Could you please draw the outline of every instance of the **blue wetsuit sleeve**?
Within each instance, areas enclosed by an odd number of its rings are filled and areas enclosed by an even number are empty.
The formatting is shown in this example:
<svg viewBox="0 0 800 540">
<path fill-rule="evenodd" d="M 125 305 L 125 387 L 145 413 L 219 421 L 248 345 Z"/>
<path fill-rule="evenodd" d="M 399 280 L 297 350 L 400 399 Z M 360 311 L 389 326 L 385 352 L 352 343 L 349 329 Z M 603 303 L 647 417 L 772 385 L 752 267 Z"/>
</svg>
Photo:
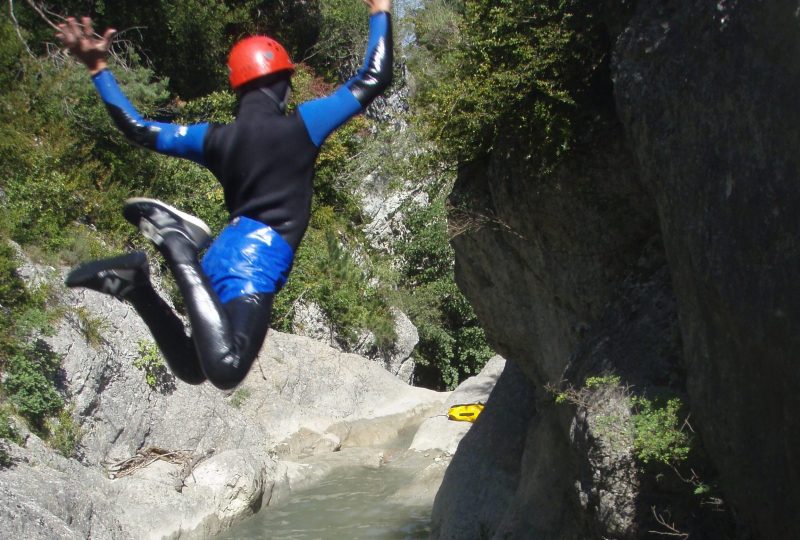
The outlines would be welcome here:
<svg viewBox="0 0 800 540">
<path fill-rule="evenodd" d="M 91 77 L 98 92 L 115 124 L 130 141 L 141 146 L 167 155 L 189 159 L 205 166 L 203 143 L 210 124 L 204 123 L 185 126 L 174 124 L 149 121 L 141 116 L 123 93 L 110 71 L 104 70 Z"/>
<path fill-rule="evenodd" d="M 298 107 L 298 111 L 306 126 L 312 141 L 317 147 L 321 146 L 326 137 L 350 118 L 362 111 L 381 93 L 388 87 L 391 82 L 393 69 L 391 17 L 389 13 L 380 12 L 370 16 L 370 29 L 364 65 L 358 70 L 357 74 L 329 96 L 303 103 Z"/>
</svg>

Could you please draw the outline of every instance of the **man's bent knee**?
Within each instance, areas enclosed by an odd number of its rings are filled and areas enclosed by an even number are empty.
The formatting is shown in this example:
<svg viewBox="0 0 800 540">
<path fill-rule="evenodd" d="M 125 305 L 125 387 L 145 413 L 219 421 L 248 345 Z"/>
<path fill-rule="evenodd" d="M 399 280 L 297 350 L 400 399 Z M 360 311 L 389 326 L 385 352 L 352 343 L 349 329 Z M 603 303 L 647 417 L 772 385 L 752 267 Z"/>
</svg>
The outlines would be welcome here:
<svg viewBox="0 0 800 540">
<path fill-rule="evenodd" d="M 240 384 L 246 376 L 252 362 L 245 362 L 239 355 L 230 354 L 221 359 L 204 366 L 204 371 L 207 378 L 216 388 L 223 390 L 229 390 L 234 388 Z"/>
</svg>

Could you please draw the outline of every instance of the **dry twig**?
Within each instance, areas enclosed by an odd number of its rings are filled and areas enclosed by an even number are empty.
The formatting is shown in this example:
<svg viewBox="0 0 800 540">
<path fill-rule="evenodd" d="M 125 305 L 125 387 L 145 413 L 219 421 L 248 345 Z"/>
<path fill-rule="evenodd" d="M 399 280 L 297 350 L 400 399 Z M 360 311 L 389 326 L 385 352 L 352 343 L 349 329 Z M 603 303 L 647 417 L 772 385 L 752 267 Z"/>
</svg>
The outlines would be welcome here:
<svg viewBox="0 0 800 540">
<path fill-rule="evenodd" d="M 658 535 L 676 537 L 685 540 L 689 538 L 689 534 L 680 531 L 676 528 L 674 523 L 668 523 L 664 517 L 656 511 L 655 506 L 651 507 L 651 508 L 655 521 L 667 530 L 661 531 L 651 530 L 647 532 Z"/>
<path fill-rule="evenodd" d="M 39 15 L 42 20 L 52 28 L 57 31 L 59 31 L 58 26 L 49 19 L 45 13 L 45 11 L 32 0 L 26 0 L 29 6 Z M 50 14 L 63 19 L 64 18 L 55 14 L 52 13 Z"/>
<path fill-rule="evenodd" d="M 21 32 L 19 24 L 14 12 L 14 7 L 13 0 L 9 0 L 9 12 L 16 32 L 20 40 L 24 46 L 27 52 L 31 57 L 35 58 L 35 56 L 29 47 Z"/>
<path fill-rule="evenodd" d="M 183 464 L 192 459 L 192 454 L 188 451 L 169 451 L 156 447 L 150 447 L 145 450 L 138 451 L 136 455 L 132 457 L 113 464 L 109 464 L 105 468 L 107 476 L 111 479 L 116 479 L 131 475 L 157 461 L 166 461 L 173 464 Z"/>
</svg>

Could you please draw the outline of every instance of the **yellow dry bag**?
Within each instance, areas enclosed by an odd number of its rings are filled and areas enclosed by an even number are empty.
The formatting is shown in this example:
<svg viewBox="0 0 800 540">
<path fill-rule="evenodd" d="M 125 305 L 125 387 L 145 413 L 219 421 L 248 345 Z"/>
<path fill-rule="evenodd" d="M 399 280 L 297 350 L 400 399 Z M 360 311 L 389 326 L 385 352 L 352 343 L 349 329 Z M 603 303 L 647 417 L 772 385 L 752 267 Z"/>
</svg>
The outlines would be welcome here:
<svg viewBox="0 0 800 540">
<path fill-rule="evenodd" d="M 450 407 L 448 411 L 448 420 L 459 421 L 474 422 L 482 411 L 485 406 L 481 403 L 476 403 L 474 404 L 463 404 Z"/>
</svg>

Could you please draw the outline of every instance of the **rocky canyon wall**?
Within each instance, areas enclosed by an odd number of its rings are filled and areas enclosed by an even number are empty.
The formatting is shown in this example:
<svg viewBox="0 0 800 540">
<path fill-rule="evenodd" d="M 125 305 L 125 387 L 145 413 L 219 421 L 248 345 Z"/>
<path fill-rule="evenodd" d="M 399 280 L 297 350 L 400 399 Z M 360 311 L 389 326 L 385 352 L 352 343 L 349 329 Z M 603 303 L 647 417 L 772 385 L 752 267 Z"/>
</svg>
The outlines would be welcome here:
<svg viewBox="0 0 800 540">
<path fill-rule="evenodd" d="M 435 538 L 640 538 L 655 530 L 668 532 L 661 520 L 696 538 L 791 538 L 800 535 L 793 511 L 800 506 L 798 486 L 800 359 L 800 289 L 793 278 L 800 258 L 800 187 L 797 155 L 800 139 L 796 93 L 800 85 L 800 22 L 797 1 L 639 1 L 634 15 L 609 50 L 616 111 L 603 130 L 544 179 L 530 164 L 525 142 L 504 133 L 487 159 L 462 168 L 452 196 L 451 221 L 457 258 L 457 281 L 474 306 L 494 347 L 521 369 L 506 376 L 523 378 L 537 398 L 507 403 L 499 383 L 491 399 L 501 410 L 481 418 L 453 461 L 476 471 L 512 461 L 517 471 L 516 484 L 506 483 L 503 497 L 471 492 L 468 473 L 448 473 L 434 509 Z M 609 389 L 592 393 L 582 407 L 557 406 L 545 386 L 581 387 L 588 376 L 617 375 L 626 392 L 644 396 L 679 395 L 690 408 L 697 466 L 725 504 L 712 513 L 677 484 L 645 473 L 629 448 L 609 445 L 599 433 L 598 418 L 626 414 L 624 391 Z M 512 453 L 488 445 L 499 438 L 498 426 L 524 424 L 525 442 Z M 453 516 L 459 497 L 496 508 L 455 523 Z M 507 440 L 519 440 L 519 427 L 514 427 Z"/>
</svg>

